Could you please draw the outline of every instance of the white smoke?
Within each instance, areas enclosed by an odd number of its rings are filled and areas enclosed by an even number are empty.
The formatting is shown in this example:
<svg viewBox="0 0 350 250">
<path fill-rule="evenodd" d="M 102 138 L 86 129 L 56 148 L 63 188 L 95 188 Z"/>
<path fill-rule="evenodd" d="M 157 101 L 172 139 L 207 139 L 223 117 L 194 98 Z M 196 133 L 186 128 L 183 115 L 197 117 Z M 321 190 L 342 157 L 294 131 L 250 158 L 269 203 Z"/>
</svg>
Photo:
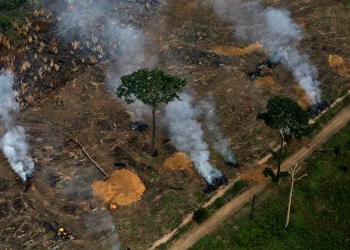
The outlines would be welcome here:
<svg viewBox="0 0 350 250">
<path fill-rule="evenodd" d="M 189 155 L 194 164 L 196 169 L 201 176 L 205 179 L 207 183 L 212 184 L 214 180 L 222 176 L 221 172 L 212 166 L 209 161 L 210 154 L 207 143 L 203 139 L 203 131 L 201 126 L 196 119 L 199 114 L 199 110 L 191 104 L 192 98 L 189 94 L 184 93 L 180 95 L 180 100 L 176 100 L 169 103 L 168 104 L 165 109 L 167 118 L 169 122 L 169 131 L 171 136 L 172 142 L 177 149 Z"/>
<path fill-rule="evenodd" d="M 215 101 L 213 96 L 209 94 L 209 96 L 200 102 L 200 107 L 205 119 L 209 134 L 210 142 L 215 150 L 223 156 L 226 162 L 230 162 L 231 163 L 236 164 L 236 159 L 230 147 L 230 141 L 224 136 L 216 122 L 217 118 L 216 114 Z"/>
<path fill-rule="evenodd" d="M 21 177 L 24 182 L 28 177 L 32 176 L 34 168 L 34 163 L 32 159 L 28 153 L 28 146 L 24 128 L 15 124 L 14 117 L 13 117 L 19 110 L 19 106 L 15 98 L 15 92 L 12 87 L 13 87 L 13 74 L 10 72 L 5 73 L 7 74 L 0 75 L 0 117 L 1 124 L 5 127 L 7 131 L 1 139 L 1 148 L 4 154 L 8 160 L 13 170 Z"/>
<path fill-rule="evenodd" d="M 298 83 L 306 92 L 310 98 L 310 104 L 315 104 L 321 102 L 321 97 L 320 82 L 317 80 L 318 76 L 318 71 L 316 67 L 310 64 L 308 55 L 301 55 L 298 48 L 302 39 L 302 32 L 300 26 L 295 23 L 290 16 L 290 12 L 273 8 L 268 8 L 264 9 L 260 4 L 260 0 L 245 2 L 241 0 L 215 0 L 214 4 L 214 8 L 217 14 L 224 18 L 234 21 L 236 25 L 235 35 L 239 38 L 249 42 L 258 41 L 262 44 L 270 55 L 273 62 L 280 62 L 290 69 L 294 78 Z"/>
</svg>

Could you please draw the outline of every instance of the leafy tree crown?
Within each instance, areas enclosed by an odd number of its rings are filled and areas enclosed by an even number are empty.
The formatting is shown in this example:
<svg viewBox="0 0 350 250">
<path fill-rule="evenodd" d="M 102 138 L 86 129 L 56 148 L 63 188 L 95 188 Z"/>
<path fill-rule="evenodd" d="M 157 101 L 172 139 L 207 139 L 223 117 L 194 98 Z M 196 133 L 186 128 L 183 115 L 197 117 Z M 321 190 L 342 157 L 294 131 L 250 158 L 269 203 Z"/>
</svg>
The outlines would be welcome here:
<svg viewBox="0 0 350 250">
<path fill-rule="evenodd" d="M 178 93 L 182 91 L 186 84 L 186 80 L 170 74 L 167 74 L 161 70 L 157 69 L 140 69 L 128 75 L 122 76 L 121 79 L 122 84 L 118 88 L 116 94 L 119 99 L 123 97 L 128 104 L 133 103 L 137 99 L 141 101 L 145 104 L 155 107 L 161 103 L 167 103 L 175 99 L 179 99 Z"/>
<path fill-rule="evenodd" d="M 301 107 L 296 101 L 290 98 L 277 96 L 272 98 L 268 101 L 267 108 L 267 112 L 263 113 L 259 113 L 257 117 L 258 120 L 264 120 L 266 124 L 270 127 L 274 129 L 283 129 L 284 131 L 289 130 L 291 134 L 298 138 L 302 136 L 307 134 L 310 130 L 309 123 L 309 117 L 308 112 Z"/>
</svg>

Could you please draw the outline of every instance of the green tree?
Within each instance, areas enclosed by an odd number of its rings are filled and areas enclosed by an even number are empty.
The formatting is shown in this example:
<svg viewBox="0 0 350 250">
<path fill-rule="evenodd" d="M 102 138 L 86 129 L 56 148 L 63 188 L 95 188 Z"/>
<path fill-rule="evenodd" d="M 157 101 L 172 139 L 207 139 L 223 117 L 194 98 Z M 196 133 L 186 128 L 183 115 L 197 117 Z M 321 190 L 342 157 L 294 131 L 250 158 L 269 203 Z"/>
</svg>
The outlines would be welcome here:
<svg viewBox="0 0 350 250">
<path fill-rule="evenodd" d="M 141 100 L 144 104 L 152 107 L 152 141 L 151 152 L 152 156 L 156 156 L 155 141 L 155 126 L 156 122 L 155 111 L 157 106 L 162 103 L 167 103 L 176 99 L 180 100 L 178 95 L 186 85 L 186 80 L 170 74 L 167 74 L 161 70 L 157 69 L 147 69 L 140 69 L 128 75 L 122 76 L 121 79 L 122 84 L 118 88 L 116 94 L 118 98 L 125 98 L 126 103 L 130 104 L 137 100 Z"/>
<path fill-rule="evenodd" d="M 280 134 L 281 140 L 278 163 L 277 174 L 275 178 L 279 179 L 281 176 L 281 170 L 280 170 L 282 158 L 282 153 L 285 135 L 291 135 L 299 139 L 303 136 L 307 135 L 310 131 L 309 121 L 309 117 L 308 112 L 301 107 L 296 101 L 290 98 L 284 97 L 275 96 L 268 101 L 267 107 L 267 112 L 258 114 L 257 117 L 258 120 L 263 120 L 267 125 L 273 129 L 278 129 Z M 266 169 L 264 172 L 265 175 L 272 172 Z M 271 176 L 273 179 L 275 177 Z"/>
<path fill-rule="evenodd" d="M 341 153 L 341 146 L 340 145 L 337 145 L 333 146 L 333 151 L 337 160 L 338 157 Z"/>
<path fill-rule="evenodd" d="M 196 210 L 193 215 L 193 220 L 197 222 L 197 223 L 201 223 L 206 220 L 210 216 L 209 211 L 207 208 L 201 208 L 197 210 Z"/>
</svg>

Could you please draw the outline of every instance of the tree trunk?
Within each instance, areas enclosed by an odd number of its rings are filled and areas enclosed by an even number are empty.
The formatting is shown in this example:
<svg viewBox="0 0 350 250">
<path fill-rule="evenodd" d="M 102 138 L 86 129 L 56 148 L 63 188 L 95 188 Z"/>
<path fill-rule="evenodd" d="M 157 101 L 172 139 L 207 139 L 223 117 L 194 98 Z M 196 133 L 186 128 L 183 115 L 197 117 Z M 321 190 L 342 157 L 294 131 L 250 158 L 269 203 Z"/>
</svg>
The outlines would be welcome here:
<svg viewBox="0 0 350 250">
<path fill-rule="evenodd" d="M 281 141 L 279 153 L 279 158 L 277 172 L 277 178 L 281 177 L 280 176 L 281 165 L 282 159 L 282 153 L 284 141 L 283 129 L 281 129 L 280 133 L 281 137 Z"/>
<path fill-rule="evenodd" d="M 289 203 L 288 207 L 287 216 L 285 228 L 287 228 L 289 223 L 290 215 L 291 205 L 293 192 L 294 182 L 294 176 L 292 176 L 292 182 L 290 192 L 289 199 Z"/>
<path fill-rule="evenodd" d="M 253 220 L 253 215 L 255 203 L 256 195 L 254 195 L 253 198 L 251 210 L 251 213 L 249 217 L 250 220 Z"/>
<path fill-rule="evenodd" d="M 155 142 L 156 136 L 156 117 L 155 110 L 156 112 L 156 107 L 153 107 L 152 110 L 152 121 L 153 119 L 152 126 L 152 135 L 151 150 L 151 154 L 152 156 L 156 156 Z"/>
</svg>

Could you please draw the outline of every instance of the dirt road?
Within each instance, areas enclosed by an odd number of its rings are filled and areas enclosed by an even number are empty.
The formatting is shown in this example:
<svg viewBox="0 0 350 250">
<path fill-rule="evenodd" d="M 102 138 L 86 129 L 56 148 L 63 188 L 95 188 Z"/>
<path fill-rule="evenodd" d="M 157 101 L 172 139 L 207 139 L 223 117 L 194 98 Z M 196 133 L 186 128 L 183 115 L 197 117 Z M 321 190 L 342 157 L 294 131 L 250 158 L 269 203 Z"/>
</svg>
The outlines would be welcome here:
<svg viewBox="0 0 350 250">
<path fill-rule="evenodd" d="M 247 202 L 251 201 L 253 195 L 261 192 L 269 185 L 269 178 L 263 183 L 253 186 L 244 192 L 244 193 L 225 205 L 220 209 L 206 221 L 201 224 L 196 226 L 172 245 L 168 250 L 184 250 L 189 248 L 204 236 L 214 231 L 219 225 L 225 221 Z M 303 147 L 295 153 L 283 163 L 281 167 L 283 171 L 286 171 L 296 163 L 301 162 L 311 155 L 313 151 L 322 145 L 350 121 L 350 106 L 348 106 L 327 124 L 322 129 L 306 147 Z"/>
</svg>

